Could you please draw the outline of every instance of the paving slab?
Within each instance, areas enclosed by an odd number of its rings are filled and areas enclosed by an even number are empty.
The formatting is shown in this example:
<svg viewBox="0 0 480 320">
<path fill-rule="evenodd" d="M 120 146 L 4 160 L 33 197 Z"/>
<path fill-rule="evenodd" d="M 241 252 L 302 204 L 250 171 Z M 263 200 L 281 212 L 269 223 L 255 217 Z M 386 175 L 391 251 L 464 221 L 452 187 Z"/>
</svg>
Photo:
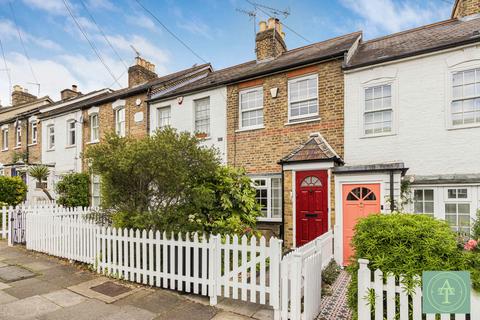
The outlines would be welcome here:
<svg viewBox="0 0 480 320">
<path fill-rule="evenodd" d="M 10 288 L 3 290 L 7 293 L 21 299 L 38 295 L 42 295 L 47 293 L 61 289 L 58 285 L 44 281 L 39 281 L 32 285 L 28 284 L 30 283 L 25 283 L 19 286 L 13 286 Z"/>
<path fill-rule="evenodd" d="M 169 311 L 163 314 L 156 318 L 158 320 L 162 319 L 163 320 L 171 319 L 182 320 L 190 320 L 193 318 L 196 320 L 209 320 L 213 318 L 217 312 L 215 308 L 210 306 L 206 306 L 202 304 L 191 302 L 184 300 L 184 302 L 176 308 Z"/>
<path fill-rule="evenodd" d="M 61 289 L 61 290 L 54 291 L 43 295 L 42 296 L 47 299 L 62 307 L 68 307 L 76 305 L 85 301 L 87 299 L 86 298 L 69 290 L 65 289 Z"/>
<path fill-rule="evenodd" d="M 19 320 L 24 320 L 33 318 L 41 316 L 48 313 L 53 312 L 62 308 L 45 298 L 38 296 L 34 296 L 28 298 L 19 300 L 2 305 L 0 309 L 0 319 Z"/>
<path fill-rule="evenodd" d="M 37 275 L 31 271 L 19 266 L 13 266 L 12 265 L 8 266 L 0 267 L 0 281 L 5 282 L 7 283 L 25 279 L 28 278 L 34 277 Z"/>
<path fill-rule="evenodd" d="M 50 261 L 35 261 L 33 262 L 29 262 L 22 265 L 29 269 L 37 272 L 46 270 L 47 269 L 53 268 L 58 266 L 58 263 L 57 263 Z"/>
<path fill-rule="evenodd" d="M 135 306 L 123 306 L 122 308 L 121 306 L 119 311 L 101 318 L 101 320 L 151 320 L 155 318 L 156 316 L 155 314 L 146 310 L 134 307 Z"/>
<path fill-rule="evenodd" d="M 214 316 L 211 320 L 246 320 L 251 318 L 243 316 L 242 315 L 234 314 L 233 314 L 229 312 L 222 311 Z"/>
<path fill-rule="evenodd" d="M 273 309 L 262 308 L 255 313 L 253 314 L 252 318 L 260 320 L 273 320 L 274 318 L 274 313 Z"/>
<path fill-rule="evenodd" d="M 112 281 L 110 278 L 101 277 L 89 281 L 83 282 L 77 285 L 68 287 L 68 289 L 72 291 L 87 297 L 97 299 L 104 302 L 108 303 L 112 303 L 118 300 L 126 297 L 142 289 L 132 284 L 123 283 L 118 285 L 124 286 L 126 288 L 131 289 L 127 291 L 113 296 L 105 294 L 100 291 L 92 290 L 95 288 L 106 283 L 111 283 Z"/>
<path fill-rule="evenodd" d="M 4 304 L 12 302 L 17 300 L 19 299 L 13 296 L 8 294 L 8 293 L 1 291 L 0 292 L 0 304 Z"/>
<path fill-rule="evenodd" d="M 251 317 L 257 312 L 261 309 L 265 308 L 263 305 L 251 303 L 239 300 L 231 299 L 224 299 L 216 305 L 217 308 L 234 313 L 249 317 Z"/>
<path fill-rule="evenodd" d="M 176 294 L 168 291 L 158 290 L 144 289 L 125 298 L 114 303 L 119 306 L 126 305 L 130 305 L 147 310 L 153 313 L 162 314 L 174 309 L 186 301 Z"/>
<path fill-rule="evenodd" d="M 90 299 L 78 304 L 70 307 L 58 309 L 58 310 L 36 317 L 40 320 L 63 320 L 67 319 L 84 320 L 94 320 L 101 319 L 109 315 L 119 312 L 119 307 L 109 304 L 94 299 Z"/>
</svg>

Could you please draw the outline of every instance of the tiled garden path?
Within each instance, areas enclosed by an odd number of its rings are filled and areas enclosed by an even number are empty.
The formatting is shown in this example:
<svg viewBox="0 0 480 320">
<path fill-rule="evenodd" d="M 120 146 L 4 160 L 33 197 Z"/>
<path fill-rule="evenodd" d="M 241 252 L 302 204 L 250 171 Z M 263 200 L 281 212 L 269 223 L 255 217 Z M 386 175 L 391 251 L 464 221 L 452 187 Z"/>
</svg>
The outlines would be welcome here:
<svg viewBox="0 0 480 320">
<path fill-rule="evenodd" d="M 348 320 L 352 319 L 352 314 L 350 310 L 347 305 L 347 296 L 348 286 L 350 281 L 350 277 L 346 271 L 342 270 L 340 274 L 335 282 L 332 287 L 332 296 L 326 296 L 322 299 L 321 306 L 321 313 L 317 319 L 318 320 Z"/>
</svg>

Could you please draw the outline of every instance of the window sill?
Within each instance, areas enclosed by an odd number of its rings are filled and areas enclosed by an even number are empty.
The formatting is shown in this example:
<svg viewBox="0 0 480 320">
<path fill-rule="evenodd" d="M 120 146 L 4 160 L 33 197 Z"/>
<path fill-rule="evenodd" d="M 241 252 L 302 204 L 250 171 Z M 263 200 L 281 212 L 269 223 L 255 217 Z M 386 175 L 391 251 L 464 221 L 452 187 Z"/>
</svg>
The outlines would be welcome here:
<svg viewBox="0 0 480 320">
<path fill-rule="evenodd" d="M 243 132 L 259 130 L 265 129 L 265 126 L 260 126 L 258 127 L 251 127 L 243 128 L 235 130 L 235 132 Z"/>
<path fill-rule="evenodd" d="M 22 146 L 17 146 L 13 148 L 13 150 L 17 150 L 22 148 Z"/>
<path fill-rule="evenodd" d="M 453 126 L 455 125 L 449 125 L 447 128 L 447 130 L 454 130 L 465 129 L 476 128 L 480 127 L 480 123 L 474 123 L 476 124 L 459 125 Z"/>
<path fill-rule="evenodd" d="M 93 140 L 95 141 L 90 141 L 85 144 L 89 145 L 92 144 L 96 144 L 100 142 L 99 140 Z"/>
<path fill-rule="evenodd" d="M 28 147 L 35 146 L 37 145 L 36 141 L 35 143 L 28 144 Z"/>
<path fill-rule="evenodd" d="M 281 223 L 282 221 L 282 219 L 280 218 L 267 218 L 261 217 L 263 218 L 257 218 L 257 221 L 260 222 L 266 222 L 277 223 Z"/>
<path fill-rule="evenodd" d="M 395 133 L 381 133 L 383 134 L 379 134 L 365 135 L 364 135 L 359 138 L 364 139 L 374 138 L 383 137 L 394 136 L 397 134 Z"/>
<path fill-rule="evenodd" d="M 50 152 L 55 151 L 55 148 L 49 148 L 51 149 L 47 149 L 46 152 Z"/>
<path fill-rule="evenodd" d="M 9 150 L 8 148 L 7 148 L 5 149 L 0 150 L 3 152 L 5 152 Z"/>
<path fill-rule="evenodd" d="M 66 149 L 71 149 L 76 147 L 76 145 L 69 145 L 64 148 Z"/>
<path fill-rule="evenodd" d="M 303 120 L 288 120 L 290 121 L 284 124 L 286 126 L 300 124 L 308 123 L 313 122 L 319 121 L 322 119 L 319 117 L 314 117 L 316 118 L 311 118 Z"/>
</svg>

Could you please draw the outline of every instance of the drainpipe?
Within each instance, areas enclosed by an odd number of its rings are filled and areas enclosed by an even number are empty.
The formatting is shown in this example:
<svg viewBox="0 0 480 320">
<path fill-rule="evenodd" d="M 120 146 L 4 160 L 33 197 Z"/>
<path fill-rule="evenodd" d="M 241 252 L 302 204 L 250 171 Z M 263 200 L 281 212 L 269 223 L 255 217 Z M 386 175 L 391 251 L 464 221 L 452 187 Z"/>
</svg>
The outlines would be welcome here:
<svg viewBox="0 0 480 320">
<path fill-rule="evenodd" d="M 29 162 L 29 140 L 28 142 L 29 136 L 29 126 L 30 124 L 27 117 L 26 120 L 26 163 L 28 166 Z"/>
<path fill-rule="evenodd" d="M 280 237 L 283 241 L 284 240 L 285 228 L 285 210 L 284 212 L 285 204 L 284 183 L 284 170 L 283 164 L 281 164 L 282 174 L 282 185 L 281 189 L 282 195 L 282 222 L 280 226 Z"/>
<path fill-rule="evenodd" d="M 390 200 L 391 198 L 390 205 L 390 210 L 391 212 L 395 211 L 394 194 L 394 174 L 393 170 L 390 170 Z"/>
</svg>

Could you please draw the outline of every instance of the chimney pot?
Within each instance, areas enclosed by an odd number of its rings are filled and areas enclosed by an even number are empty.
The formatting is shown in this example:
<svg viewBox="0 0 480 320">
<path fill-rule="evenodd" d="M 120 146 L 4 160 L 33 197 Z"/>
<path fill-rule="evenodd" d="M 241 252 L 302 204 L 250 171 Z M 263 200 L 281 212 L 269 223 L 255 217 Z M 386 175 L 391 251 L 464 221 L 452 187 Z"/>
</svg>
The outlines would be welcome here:
<svg viewBox="0 0 480 320">
<path fill-rule="evenodd" d="M 273 18 L 269 18 L 268 21 L 268 29 L 273 29 L 275 26 L 275 22 L 276 24 L 275 20 L 277 19 Z"/>
<path fill-rule="evenodd" d="M 23 88 L 19 85 L 15 85 L 13 86 L 14 92 L 23 92 Z"/>
<path fill-rule="evenodd" d="M 77 85 L 72 85 L 72 91 L 78 92 L 77 91 Z"/>
<path fill-rule="evenodd" d="M 266 30 L 267 29 L 267 25 L 265 21 L 260 21 L 259 24 L 259 32 L 262 32 Z"/>
</svg>

